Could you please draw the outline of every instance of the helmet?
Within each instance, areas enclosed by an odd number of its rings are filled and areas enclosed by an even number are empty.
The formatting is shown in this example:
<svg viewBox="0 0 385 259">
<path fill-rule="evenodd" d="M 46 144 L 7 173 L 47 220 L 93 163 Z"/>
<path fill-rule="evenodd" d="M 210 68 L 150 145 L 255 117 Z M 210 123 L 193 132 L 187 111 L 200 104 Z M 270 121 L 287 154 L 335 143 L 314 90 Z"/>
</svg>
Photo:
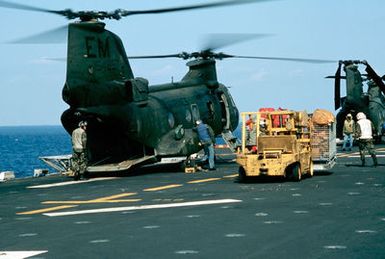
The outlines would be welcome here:
<svg viewBox="0 0 385 259">
<path fill-rule="evenodd" d="M 87 122 L 85 121 L 80 121 L 78 125 L 80 127 L 82 127 L 87 126 Z"/>
<path fill-rule="evenodd" d="M 202 123 L 202 121 L 200 120 L 196 120 L 196 124 L 198 125 Z"/>
<path fill-rule="evenodd" d="M 349 115 L 348 113 L 346 117 L 348 118 L 352 118 L 352 116 L 349 112 Z"/>
<path fill-rule="evenodd" d="M 358 119 L 356 120 L 366 119 L 366 115 L 362 112 L 359 112 L 356 117 Z"/>
</svg>

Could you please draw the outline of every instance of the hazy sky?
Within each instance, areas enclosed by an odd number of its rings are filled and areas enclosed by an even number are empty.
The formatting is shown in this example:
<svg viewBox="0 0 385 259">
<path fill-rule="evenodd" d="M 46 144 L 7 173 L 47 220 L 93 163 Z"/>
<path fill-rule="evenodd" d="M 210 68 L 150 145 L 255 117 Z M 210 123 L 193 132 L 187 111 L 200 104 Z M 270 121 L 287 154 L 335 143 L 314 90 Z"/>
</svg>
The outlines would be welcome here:
<svg viewBox="0 0 385 259">
<path fill-rule="evenodd" d="M 137 55 L 166 54 L 199 50 L 203 45 L 202 39 L 209 33 L 264 33 L 272 35 L 266 38 L 239 43 L 219 50 L 230 54 L 287 57 L 330 59 L 366 59 L 381 76 L 385 71 L 384 49 L 385 1 L 376 0 L 282 0 L 237 6 L 225 7 L 165 14 L 143 15 L 133 16 L 117 21 L 106 21 L 108 29 L 119 35 L 122 39 L 128 56 Z M 52 29 L 67 24 L 67 20 L 62 17 L 50 14 L 0 8 L 0 43 L 0 89 L 0 126 L 11 125 L 59 125 L 61 113 L 68 107 L 61 98 L 61 91 L 65 80 L 66 66 L 65 62 L 48 61 L 44 58 L 66 58 L 66 44 L 37 44 L 25 45 L 5 43 L 13 40 Z M 317 108 L 333 110 L 333 81 L 323 78 L 336 72 L 337 64 L 315 64 L 273 61 L 234 59 L 217 61 L 218 80 L 229 87 L 235 101 L 241 111 L 254 111 L 261 107 L 282 107 L 291 109 L 312 111 Z M 134 10 L 159 8 L 209 2 L 189 0 L 153 0 L 75 1 L 29 0 L 27 4 L 50 9 L 59 10 L 69 8 L 76 10 L 103 10 L 110 11 L 118 8 Z M 165 83 L 179 80 L 188 71 L 184 61 L 176 59 L 162 59 L 160 60 L 134 60 L 130 62 L 135 76 L 147 78 L 151 84 Z M 27 3 L 15 0 L 12 2 Z"/>
</svg>

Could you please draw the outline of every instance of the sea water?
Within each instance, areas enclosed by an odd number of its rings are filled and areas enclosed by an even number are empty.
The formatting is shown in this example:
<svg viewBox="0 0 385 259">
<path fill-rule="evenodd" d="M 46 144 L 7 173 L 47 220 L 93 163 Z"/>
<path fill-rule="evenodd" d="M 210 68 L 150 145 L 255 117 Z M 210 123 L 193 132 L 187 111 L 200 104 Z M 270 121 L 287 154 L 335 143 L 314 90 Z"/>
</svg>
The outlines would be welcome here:
<svg viewBox="0 0 385 259">
<path fill-rule="evenodd" d="M 71 154 L 71 140 L 69 134 L 64 130 L 62 126 L 12 126 L 10 127 L 0 127 L 0 171 L 14 171 L 16 178 L 32 177 L 33 175 L 34 169 L 47 169 L 51 172 L 55 172 L 55 170 L 47 165 L 38 158 L 42 156 L 47 156 Z"/>
</svg>

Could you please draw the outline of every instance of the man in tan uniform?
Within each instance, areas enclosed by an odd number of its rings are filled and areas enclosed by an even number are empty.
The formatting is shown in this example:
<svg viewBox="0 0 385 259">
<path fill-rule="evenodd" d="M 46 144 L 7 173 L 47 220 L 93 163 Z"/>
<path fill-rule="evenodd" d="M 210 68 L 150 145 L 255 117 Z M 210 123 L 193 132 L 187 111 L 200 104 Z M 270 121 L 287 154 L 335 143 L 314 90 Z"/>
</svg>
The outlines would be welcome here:
<svg viewBox="0 0 385 259">
<path fill-rule="evenodd" d="M 342 150 L 345 151 L 347 147 L 348 151 L 351 151 L 353 146 L 353 135 L 355 131 L 355 123 L 353 119 L 351 114 L 347 114 L 345 121 L 344 120 L 343 133 L 344 137 Z"/>
<path fill-rule="evenodd" d="M 88 178 L 86 177 L 87 159 L 86 149 L 87 137 L 86 132 L 87 122 L 83 121 L 79 122 L 79 127 L 72 132 L 72 143 L 73 151 L 72 162 L 71 166 L 74 173 L 74 180 L 84 179 Z"/>
</svg>

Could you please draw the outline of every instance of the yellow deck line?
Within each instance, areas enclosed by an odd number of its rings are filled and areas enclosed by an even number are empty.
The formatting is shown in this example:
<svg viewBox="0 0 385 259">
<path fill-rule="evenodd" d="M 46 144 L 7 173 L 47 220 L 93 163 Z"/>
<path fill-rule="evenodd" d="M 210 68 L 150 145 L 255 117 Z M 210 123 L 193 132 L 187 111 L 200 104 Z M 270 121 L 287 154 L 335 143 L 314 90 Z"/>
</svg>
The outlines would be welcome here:
<svg viewBox="0 0 385 259">
<path fill-rule="evenodd" d="M 111 200 L 113 199 L 125 197 L 130 196 L 136 195 L 138 193 L 134 192 L 136 193 L 123 193 L 115 195 L 103 197 L 91 200 L 89 201 L 99 201 L 103 200 L 103 201 L 107 200 Z"/>
<path fill-rule="evenodd" d="M 181 184 L 171 184 L 173 185 L 168 185 L 164 186 L 156 187 L 144 189 L 143 191 L 149 192 L 150 191 L 156 191 L 168 189 L 173 188 L 184 186 Z"/>
<path fill-rule="evenodd" d="M 52 211 L 61 210 L 63 209 L 76 207 L 78 205 L 63 205 L 61 206 L 60 206 L 48 208 L 37 210 L 22 212 L 20 212 L 15 214 L 22 215 L 29 215 L 43 213 Z"/>
<path fill-rule="evenodd" d="M 214 181 L 222 179 L 220 178 L 206 178 L 208 179 L 204 179 L 191 181 L 188 182 L 189 184 L 200 183 Z"/>
<path fill-rule="evenodd" d="M 84 204 L 101 203 L 110 203 L 129 202 L 135 202 L 143 200 L 141 199 L 126 199 L 110 200 L 106 200 L 99 199 L 95 200 L 90 200 L 82 201 L 78 200 L 70 201 L 45 201 L 41 203 L 44 204 Z"/>
<path fill-rule="evenodd" d="M 238 174 L 231 174 L 233 175 L 228 175 L 222 177 L 224 178 L 233 178 L 238 176 Z"/>
</svg>

